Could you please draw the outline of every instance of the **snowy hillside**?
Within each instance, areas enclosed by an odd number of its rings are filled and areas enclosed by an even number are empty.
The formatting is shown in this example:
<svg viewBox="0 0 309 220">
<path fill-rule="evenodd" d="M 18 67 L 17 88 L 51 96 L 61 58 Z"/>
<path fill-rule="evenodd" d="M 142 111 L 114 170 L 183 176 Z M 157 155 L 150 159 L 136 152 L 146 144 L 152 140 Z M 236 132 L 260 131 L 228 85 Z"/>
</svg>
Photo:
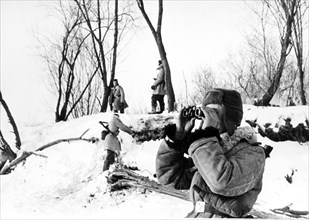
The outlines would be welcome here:
<svg viewBox="0 0 309 220">
<path fill-rule="evenodd" d="M 102 172 L 104 153 L 101 141 L 94 143 L 83 141 L 61 143 L 37 152 L 40 155 L 32 155 L 18 165 L 12 173 L 0 176 L 1 184 L 1 200 L 0 219 L 86 219 L 168 219 L 183 218 L 192 208 L 192 204 L 186 201 L 154 192 L 132 189 L 110 192 L 106 178 L 108 172 Z M 270 145 L 274 148 L 271 154 L 271 158 L 267 158 L 264 176 L 263 188 L 254 209 L 268 213 L 275 214 L 269 209 L 281 208 L 291 204 L 290 209 L 308 211 L 308 152 L 309 142 L 302 144 L 290 141 L 280 142 L 274 142 L 258 135 L 258 140 L 264 144 Z M 42 124 L 37 126 L 21 128 L 22 151 L 33 151 L 46 144 L 59 139 L 80 137 L 85 131 L 84 138 L 99 137 L 102 127 L 97 121 L 109 121 L 110 113 L 104 113 L 55 124 Z M 128 133 L 120 132 L 120 137 L 122 145 L 122 160 L 124 164 L 139 167 L 138 173 L 154 180 L 155 168 L 155 156 L 161 140 L 151 140 L 137 143 Z M 284 108 L 272 107 L 257 107 L 249 105 L 244 105 L 244 118 L 241 126 L 247 125 L 244 120 L 256 120 L 261 123 L 283 124 L 286 117 L 290 117 L 294 126 L 308 118 L 308 106 L 288 107 Z M 146 127 L 150 129 L 162 128 L 166 117 L 170 121 L 176 120 L 177 114 L 167 114 L 159 115 L 121 115 L 122 121 L 136 130 L 140 130 Z M 290 174 L 294 170 L 293 180 L 290 184 L 284 177 Z M 280 218 L 287 218 L 287 216 L 276 214 Z"/>
</svg>

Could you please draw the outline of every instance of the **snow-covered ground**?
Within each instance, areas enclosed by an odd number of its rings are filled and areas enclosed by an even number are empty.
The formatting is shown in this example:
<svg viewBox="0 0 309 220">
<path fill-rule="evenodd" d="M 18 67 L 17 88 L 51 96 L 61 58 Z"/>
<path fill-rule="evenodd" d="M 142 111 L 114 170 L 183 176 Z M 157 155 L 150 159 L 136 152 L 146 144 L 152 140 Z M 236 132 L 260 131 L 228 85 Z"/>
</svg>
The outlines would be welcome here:
<svg viewBox="0 0 309 220">
<path fill-rule="evenodd" d="M 112 219 L 170 219 L 183 218 L 193 208 L 190 202 L 154 192 L 129 189 L 110 193 L 106 178 L 108 172 L 102 172 L 104 153 L 102 141 L 93 144 L 85 141 L 76 141 L 74 142 L 64 142 L 50 147 L 42 151 L 37 151 L 40 155 L 32 155 L 18 165 L 12 173 L 0 176 L 1 191 L 0 202 L 0 219 Z M 274 142 L 258 135 L 258 140 L 264 144 L 270 145 L 274 148 L 271 154 L 271 158 L 267 159 L 263 183 L 263 188 L 254 208 L 261 211 L 270 212 L 270 209 L 279 208 L 292 204 L 290 209 L 308 211 L 308 147 L 308 142 L 302 144 L 290 141 L 280 142 Z M 104 113 L 88 116 L 66 122 L 28 126 L 20 129 L 22 141 L 22 151 L 34 151 L 43 145 L 59 139 L 80 137 L 88 129 L 83 138 L 99 137 L 102 127 L 97 121 L 109 121 L 110 113 Z M 156 153 L 161 140 L 136 143 L 132 137 L 124 132 L 119 132 L 122 145 L 122 159 L 124 164 L 139 167 L 138 173 L 154 180 Z M 244 105 L 244 118 L 241 125 L 246 125 L 245 120 L 256 120 L 261 123 L 284 124 L 284 118 L 290 117 L 294 126 L 308 118 L 308 106 L 286 107 L 282 108 L 276 107 L 257 107 L 250 105 Z M 150 115 L 142 115 L 124 114 L 120 116 L 124 123 L 131 126 L 136 130 L 140 130 L 142 125 L 138 120 L 156 116 Z M 285 178 L 286 174 L 290 175 L 294 169 L 293 181 L 291 185 Z M 170 115 L 176 118 L 176 113 Z M 160 126 L 154 124 L 150 126 Z"/>
</svg>

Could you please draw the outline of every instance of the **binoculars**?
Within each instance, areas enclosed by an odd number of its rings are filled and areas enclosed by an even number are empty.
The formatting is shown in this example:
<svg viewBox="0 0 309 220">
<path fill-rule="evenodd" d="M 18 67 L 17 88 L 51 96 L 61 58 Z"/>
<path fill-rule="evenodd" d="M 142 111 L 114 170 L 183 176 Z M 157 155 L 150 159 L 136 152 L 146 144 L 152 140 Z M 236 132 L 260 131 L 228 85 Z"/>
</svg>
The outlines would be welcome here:
<svg viewBox="0 0 309 220">
<path fill-rule="evenodd" d="M 202 107 L 190 106 L 188 107 L 187 107 L 183 110 L 183 114 L 182 112 L 183 117 L 188 118 L 194 118 L 201 119 L 205 116 L 201 108 Z"/>
</svg>

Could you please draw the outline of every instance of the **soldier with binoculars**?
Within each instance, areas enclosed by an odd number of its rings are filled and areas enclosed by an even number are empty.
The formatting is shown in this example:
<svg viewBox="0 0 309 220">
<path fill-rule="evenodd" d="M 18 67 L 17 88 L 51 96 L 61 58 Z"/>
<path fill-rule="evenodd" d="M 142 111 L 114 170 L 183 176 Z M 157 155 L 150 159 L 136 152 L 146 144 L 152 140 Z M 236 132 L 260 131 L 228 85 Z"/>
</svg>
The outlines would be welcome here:
<svg viewBox="0 0 309 220">
<path fill-rule="evenodd" d="M 262 189 L 262 181 L 264 170 L 266 154 L 263 147 L 257 142 L 257 138 L 254 131 L 250 126 L 244 127 L 239 127 L 243 116 L 242 103 L 241 96 L 237 91 L 218 88 L 207 92 L 203 100 L 201 107 L 191 106 L 182 109 L 175 124 L 169 125 L 165 128 L 165 136 L 158 150 L 156 161 L 156 174 L 160 183 L 164 185 L 178 189 L 189 189 L 194 209 L 186 216 L 191 218 L 200 217 L 206 218 L 213 217 L 217 218 L 226 217 L 234 217 L 238 218 L 247 217 Z M 200 123 L 199 127 L 194 130 L 197 118 Z"/>
</svg>

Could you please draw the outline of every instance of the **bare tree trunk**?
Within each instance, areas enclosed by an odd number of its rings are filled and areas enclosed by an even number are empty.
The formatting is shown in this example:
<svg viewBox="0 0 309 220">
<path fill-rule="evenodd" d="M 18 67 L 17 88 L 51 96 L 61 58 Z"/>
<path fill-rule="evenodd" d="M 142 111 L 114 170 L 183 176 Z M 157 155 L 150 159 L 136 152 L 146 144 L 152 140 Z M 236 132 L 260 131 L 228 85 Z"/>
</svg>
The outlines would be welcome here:
<svg viewBox="0 0 309 220">
<path fill-rule="evenodd" d="M 101 105 L 100 112 L 106 112 L 108 104 L 108 97 L 109 97 L 115 76 L 117 60 L 117 50 L 119 43 L 118 31 L 119 31 L 118 25 L 119 21 L 118 16 L 118 0 L 115 0 L 114 11 L 113 17 L 103 17 L 106 16 L 111 16 L 109 15 L 101 15 L 101 7 L 100 3 L 103 1 L 97 0 L 96 3 L 96 8 L 89 8 L 90 3 L 83 0 L 73 0 L 81 11 L 84 18 L 89 29 L 90 35 L 92 39 L 93 49 L 98 68 L 102 82 L 103 88 L 103 99 Z M 111 51 L 112 55 L 111 68 L 110 72 L 110 76 L 109 83 L 107 77 L 108 73 L 107 64 L 106 58 L 107 54 L 104 48 L 105 41 L 106 35 L 112 30 L 111 25 L 114 24 L 113 46 Z M 102 24 L 105 18 L 107 24 Z M 96 13 L 91 14 L 94 10 Z M 91 15 L 96 17 L 92 18 Z M 95 19 L 96 22 L 92 21 Z M 102 31 L 105 29 L 105 32 Z"/>
<path fill-rule="evenodd" d="M 11 161 L 16 158 L 16 154 L 14 153 L 2 134 L 1 129 L 0 132 L 0 170 L 6 162 L 7 160 L 10 161 Z M 0 102 L 5 110 L 6 113 L 13 128 L 13 132 L 15 136 L 16 143 L 15 145 L 17 149 L 20 149 L 21 143 L 21 142 L 18 130 L 14 119 L 11 113 L 7 104 L 3 98 L 2 95 L 1 90 L 0 92 Z"/>
<path fill-rule="evenodd" d="M 81 19 L 80 12 L 72 7 L 73 8 L 65 8 L 60 2 L 60 9 L 63 13 L 63 22 L 65 30 L 64 34 L 62 38 L 61 44 L 57 43 L 51 46 L 54 50 L 56 48 L 56 54 L 49 54 L 47 51 L 43 57 L 47 62 L 48 64 L 53 63 L 50 68 L 50 73 L 54 80 L 56 85 L 58 98 L 57 101 L 55 115 L 55 122 L 66 121 L 73 110 L 69 108 L 74 88 L 76 85 L 76 80 L 78 59 L 80 55 L 87 36 L 83 38 L 81 31 Z M 77 106 L 73 104 L 72 106 Z M 56 59 L 59 57 L 59 60 Z"/>
<path fill-rule="evenodd" d="M 100 112 L 106 112 L 107 110 L 108 104 L 108 100 L 109 96 L 111 93 L 111 87 L 107 87 L 104 89 L 103 100 L 101 105 L 101 109 Z"/>
<path fill-rule="evenodd" d="M 168 101 L 168 112 L 174 111 L 175 98 L 171 77 L 171 72 L 166 54 L 163 42 L 162 40 L 161 31 L 163 12 L 163 1 L 159 0 L 159 12 L 157 26 L 157 30 L 155 30 L 145 10 L 143 0 L 136 0 L 139 8 L 151 31 L 156 42 L 163 65 L 165 73 L 165 80 L 167 93 Z"/>
<path fill-rule="evenodd" d="M 0 92 L 0 102 L 3 106 L 11 124 L 13 128 L 13 130 L 15 137 L 16 142 L 15 147 L 18 149 L 20 149 L 21 143 L 21 141 L 18 129 L 14 119 L 11 113 L 7 104 L 3 98 L 2 95 L 1 90 Z"/>
<path fill-rule="evenodd" d="M 175 97 L 172 82 L 171 77 L 171 73 L 167 57 L 166 56 L 165 50 L 162 42 L 158 43 L 159 46 L 158 46 L 160 53 L 161 61 L 162 59 L 164 69 L 166 86 L 168 101 L 168 112 L 170 112 L 174 111 L 175 99 Z"/>
<path fill-rule="evenodd" d="M 302 8 L 303 6 L 300 1 L 300 3 L 296 6 L 298 8 L 293 24 L 294 43 L 293 45 L 297 61 L 297 65 L 299 73 L 299 80 L 300 84 L 299 91 L 300 100 L 302 105 L 306 105 L 307 104 L 306 99 L 304 85 L 304 74 L 303 57 L 303 17 L 308 13 L 305 13 L 307 11 L 308 7 L 307 5 L 304 5 L 305 9 L 304 8 L 304 14 L 302 14 L 303 12 Z"/>
<path fill-rule="evenodd" d="M 114 17 L 114 35 L 113 48 L 112 61 L 111 74 L 109 86 L 104 89 L 103 99 L 101 108 L 101 112 L 105 112 L 107 111 L 108 103 L 108 99 L 111 93 L 111 89 L 113 85 L 113 81 L 115 78 L 116 69 L 117 59 L 118 38 L 118 15 L 118 0 L 115 0 Z"/>
<path fill-rule="evenodd" d="M 263 96 L 262 101 L 261 99 L 261 104 L 265 106 L 269 104 L 272 98 L 276 92 L 279 87 L 280 81 L 284 67 L 287 55 L 288 55 L 290 51 L 289 46 L 291 45 L 292 25 L 297 10 L 296 6 L 295 8 L 297 0 L 292 0 L 290 5 L 288 0 L 286 3 L 285 0 L 281 0 L 280 5 L 284 11 L 286 20 L 286 23 L 285 34 L 281 40 L 281 52 L 280 59 L 277 66 L 275 74 L 272 80 L 272 82 L 267 91 Z"/>
<path fill-rule="evenodd" d="M 67 120 L 69 116 L 70 114 L 71 116 L 71 114 L 82 98 L 87 89 L 90 88 L 90 85 L 94 77 L 97 73 L 98 67 L 91 76 L 87 83 L 85 87 L 81 92 L 78 98 L 76 99 L 78 100 L 73 101 L 72 107 L 71 107 L 66 116 L 65 120 Z M 87 107 L 89 107 L 90 103 L 88 101 Z M 89 112 L 87 112 L 87 115 L 91 113 Z"/>
<path fill-rule="evenodd" d="M 297 64 L 298 62 L 299 78 L 300 85 L 299 90 L 300 100 L 302 105 L 307 105 L 306 96 L 305 97 L 304 81 L 304 71 L 302 67 L 303 66 L 298 60 Z"/>
<path fill-rule="evenodd" d="M 7 161 L 9 161 L 10 162 L 16 158 L 16 155 L 12 150 L 9 145 L 5 140 L 3 136 L 1 130 L 0 133 L 0 171 Z"/>
</svg>

